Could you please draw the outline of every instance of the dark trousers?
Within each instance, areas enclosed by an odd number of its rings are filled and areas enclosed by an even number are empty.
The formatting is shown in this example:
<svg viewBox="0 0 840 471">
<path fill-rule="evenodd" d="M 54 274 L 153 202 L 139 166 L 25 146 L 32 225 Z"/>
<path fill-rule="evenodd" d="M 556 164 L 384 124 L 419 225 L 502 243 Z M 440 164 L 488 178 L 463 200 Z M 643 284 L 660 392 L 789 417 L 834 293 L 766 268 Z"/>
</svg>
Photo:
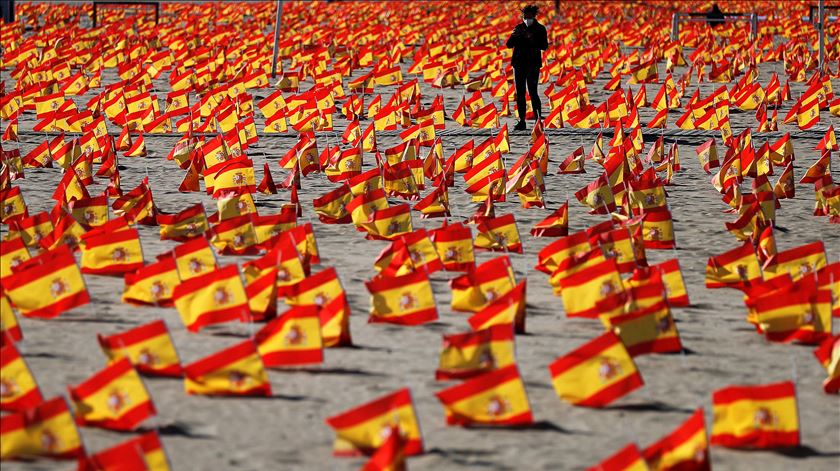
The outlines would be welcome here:
<svg viewBox="0 0 840 471">
<path fill-rule="evenodd" d="M 10 23 L 14 22 L 15 18 L 14 11 L 14 0 L 0 0 L 0 9 L 2 12 L 2 18 L 5 23 Z"/>
<path fill-rule="evenodd" d="M 517 111 L 520 121 L 525 121 L 526 109 L 526 84 L 533 111 L 539 120 L 541 116 L 541 101 L 538 92 L 539 67 L 538 66 L 526 67 L 514 68 L 514 78 L 516 93 L 517 107 Z"/>
</svg>

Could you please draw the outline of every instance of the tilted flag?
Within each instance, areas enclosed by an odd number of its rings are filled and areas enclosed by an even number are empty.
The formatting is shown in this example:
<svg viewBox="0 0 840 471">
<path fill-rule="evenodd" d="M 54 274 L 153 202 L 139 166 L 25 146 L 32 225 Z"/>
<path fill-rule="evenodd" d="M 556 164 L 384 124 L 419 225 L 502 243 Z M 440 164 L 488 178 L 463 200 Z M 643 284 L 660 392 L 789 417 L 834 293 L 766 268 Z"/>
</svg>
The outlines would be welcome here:
<svg viewBox="0 0 840 471">
<path fill-rule="evenodd" d="M 125 287 L 122 296 L 122 302 L 141 305 L 151 305 L 167 307 L 173 306 L 173 297 L 174 289 L 181 281 L 179 277 L 175 259 L 171 257 L 164 257 L 158 262 L 146 265 L 131 273 L 125 273 L 124 278 Z"/>
<path fill-rule="evenodd" d="M 184 242 L 193 238 L 200 236 L 206 232 L 209 227 L 205 211 L 202 204 L 198 203 L 176 214 L 168 214 L 158 213 L 156 217 L 157 224 L 160 226 L 160 240 L 172 240 L 180 242 Z"/>
<path fill-rule="evenodd" d="M 247 298 L 238 267 L 234 264 L 216 270 L 183 282 L 175 287 L 173 294 L 175 305 L 185 325 L 190 332 L 197 332 L 205 326 L 241 319 L 246 319 L 249 312 Z"/>
<path fill-rule="evenodd" d="M 43 401 L 42 395 L 35 379 L 23 358 L 19 353 L 14 344 L 9 344 L 0 348 L 0 411 L 11 412 L 21 412 L 27 409 L 35 407 Z"/>
<path fill-rule="evenodd" d="M 185 390 L 188 394 L 209 395 L 254 396 L 271 396 L 271 386 L 256 346 L 250 339 L 217 352 L 184 367 L 185 379 Z"/>
<path fill-rule="evenodd" d="M 710 289 L 730 287 L 738 289 L 743 289 L 761 280 L 762 274 L 754 248 L 751 242 L 747 241 L 742 246 L 719 255 L 708 258 L 706 269 L 706 287 Z"/>
<path fill-rule="evenodd" d="M 515 364 L 506 366 L 470 379 L 460 384 L 436 393 L 445 410 L 447 425 L 525 425 L 533 423 L 533 418 L 523 382 Z"/>
<path fill-rule="evenodd" d="M 531 235 L 535 237 L 564 237 L 568 235 L 568 203 L 567 201 L 548 216 L 536 224 L 530 231 Z"/>
<path fill-rule="evenodd" d="M 265 367 L 304 365 L 323 363 L 323 354 L 321 336 L 321 327 L 318 307 L 314 305 L 293 307 L 268 323 L 256 333 L 254 339 Z"/>
<path fill-rule="evenodd" d="M 480 330 L 499 325 L 513 325 L 516 334 L 525 334 L 526 298 L 525 299 L 526 286 L 526 281 L 524 280 L 503 295 L 494 298 L 483 308 L 468 319 L 468 322 L 474 330 Z"/>
<path fill-rule="evenodd" d="M 476 249 L 517 253 L 522 253 L 523 249 L 519 234 L 513 214 L 507 214 L 499 217 L 484 219 L 478 223 L 476 237 L 474 243 Z"/>
<path fill-rule="evenodd" d="M 149 417 L 156 415 L 156 410 L 142 380 L 128 358 L 120 358 L 85 381 L 75 386 L 68 386 L 69 394 L 74 406 L 76 420 L 80 425 L 101 427 L 107 429 L 123 431 L 132 430 Z"/>
<path fill-rule="evenodd" d="M 74 420 L 66 401 L 63 397 L 55 397 L 25 411 L 6 415 L 0 416 L 0 460 L 42 456 L 57 459 L 74 459 L 84 456 L 84 449 Z"/>
<path fill-rule="evenodd" d="M 712 396 L 714 416 L 710 443 L 731 448 L 777 448 L 794 447 L 800 444 L 799 422 L 795 386 L 792 381 L 754 386 L 731 386 L 715 391 Z"/>
<path fill-rule="evenodd" d="M 840 334 L 835 336 L 826 338 L 813 353 L 822 366 L 825 368 L 828 376 L 823 382 L 823 389 L 826 394 L 837 394 L 840 390 Z"/>
<path fill-rule="evenodd" d="M 97 333 L 97 338 L 101 348 L 110 361 L 117 361 L 121 358 L 127 357 L 139 373 L 150 376 L 181 377 L 182 371 L 179 358 L 168 329 L 163 320 L 157 320 L 128 330 L 107 336 Z"/>
<path fill-rule="evenodd" d="M 17 310 L 26 317 L 47 318 L 57 317 L 61 313 L 90 302 L 89 294 L 81 273 L 69 248 L 64 244 L 57 248 L 43 253 L 26 261 L 18 271 L 3 280 L 3 288 L 8 299 Z"/>
<path fill-rule="evenodd" d="M 623 291 L 623 284 L 615 260 L 610 258 L 596 263 L 560 280 L 561 293 L 564 307 L 567 317 L 597 317 L 598 312 L 597 303 L 606 298 L 617 294 Z"/>
<path fill-rule="evenodd" d="M 478 331 L 447 335 L 443 335 L 443 343 L 438 368 L 435 374 L 436 380 L 464 379 L 474 377 L 493 370 L 515 364 L 514 347 L 514 332 L 511 324 L 505 325 L 497 325 Z"/>
<path fill-rule="evenodd" d="M 655 305 L 633 312 L 605 319 L 605 327 L 610 328 L 618 335 L 630 355 L 634 357 L 646 353 L 666 353 L 681 352 L 682 350 L 679 334 L 667 303 L 661 301 Z"/>
<path fill-rule="evenodd" d="M 445 270 L 459 272 L 470 271 L 475 268 L 475 263 L 472 233 L 469 227 L 459 223 L 457 224 L 445 225 L 431 231 L 430 237 L 434 244 L 436 250 Z"/>
<path fill-rule="evenodd" d="M 380 323 L 389 323 L 405 325 L 418 325 L 433 321 L 438 319 L 432 288 L 427 273 L 423 271 L 416 271 L 404 275 L 391 277 L 380 276 L 364 283 L 371 294 L 371 308 L 369 322 Z"/>
<path fill-rule="evenodd" d="M 638 447 L 635 443 L 631 443 L 595 466 L 587 469 L 587 471 L 649 471 L 650 469 L 647 464 Z"/>
<path fill-rule="evenodd" d="M 405 471 L 406 467 L 405 463 L 406 459 L 404 450 L 406 445 L 406 439 L 401 435 L 398 427 L 392 427 L 389 431 L 383 432 L 387 437 L 380 447 L 376 451 L 362 469 L 362 471 Z"/>
<path fill-rule="evenodd" d="M 711 469 L 706 428 L 703 408 L 699 408 L 691 417 L 681 424 L 678 428 L 643 450 L 645 460 L 652 471 L 687 470 L 693 470 L 702 471 Z"/>
<path fill-rule="evenodd" d="M 600 408 L 607 405 L 640 387 L 644 384 L 633 360 L 617 335 L 612 332 L 607 332 L 554 361 L 549 367 L 555 390 L 560 398 L 575 405 Z"/>
<path fill-rule="evenodd" d="M 112 447 L 84 457 L 78 461 L 77 471 L 98 471 L 125 470 L 129 471 L 134 470 L 147 470 L 152 469 L 147 465 L 142 448 L 133 440 L 129 440 Z"/>
<path fill-rule="evenodd" d="M 406 388 L 389 394 L 326 419 L 326 423 L 335 431 L 336 437 L 333 448 L 334 456 L 357 456 L 363 454 L 371 454 L 386 442 L 390 433 L 399 433 L 405 441 L 404 452 L 407 457 L 423 453 L 423 441 L 410 391 Z"/>
</svg>

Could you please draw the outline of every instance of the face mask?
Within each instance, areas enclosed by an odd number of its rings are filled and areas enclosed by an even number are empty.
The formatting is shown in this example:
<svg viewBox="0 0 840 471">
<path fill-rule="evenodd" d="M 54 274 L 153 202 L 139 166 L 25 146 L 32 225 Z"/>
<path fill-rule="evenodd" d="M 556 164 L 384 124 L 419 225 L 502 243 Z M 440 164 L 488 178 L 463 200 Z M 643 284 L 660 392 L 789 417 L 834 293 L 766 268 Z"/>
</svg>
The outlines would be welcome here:
<svg viewBox="0 0 840 471">
<path fill-rule="evenodd" d="M 529 27 L 533 24 L 534 20 L 535 19 L 525 18 L 527 19 L 523 19 L 523 21 L 527 27 Z"/>
</svg>

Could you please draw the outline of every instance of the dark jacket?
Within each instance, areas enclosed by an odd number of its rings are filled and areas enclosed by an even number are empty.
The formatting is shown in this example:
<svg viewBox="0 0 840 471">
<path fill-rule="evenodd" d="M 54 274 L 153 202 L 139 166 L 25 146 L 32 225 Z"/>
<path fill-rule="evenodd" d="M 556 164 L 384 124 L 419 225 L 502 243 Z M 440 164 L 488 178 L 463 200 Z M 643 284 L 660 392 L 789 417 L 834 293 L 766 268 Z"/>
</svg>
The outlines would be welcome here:
<svg viewBox="0 0 840 471">
<path fill-rule="evenodd" d="M 520 22 L 515 28 L 506 44 L 507 48 L 513 48 L 512 65 L 515 68 L 542 67 L 541 51 L 548 48 L 547 31 L 545 27 L 537 21 L 535 19 L 531 26 L 527 27 L 524 22 Z"/>
</svg>

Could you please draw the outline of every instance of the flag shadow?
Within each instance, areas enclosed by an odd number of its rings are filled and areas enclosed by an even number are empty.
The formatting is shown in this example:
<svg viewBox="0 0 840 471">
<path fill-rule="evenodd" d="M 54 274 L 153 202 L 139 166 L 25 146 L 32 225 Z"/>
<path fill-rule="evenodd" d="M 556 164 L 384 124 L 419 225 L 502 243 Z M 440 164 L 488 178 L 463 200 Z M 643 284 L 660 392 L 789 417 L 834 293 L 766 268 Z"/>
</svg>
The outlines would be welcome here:
<svg viewBox="0 0 840 471">
<path fill-rule="evenodd" d="M 373 377 L 382 377 L 387 376 L 381 373 L 367 371 L 355 368 L 329 367 L 331 368 L 306 368 L 284 369 L 272 369 L 272 371 L 279 371 L 300 373 L 304 373 L 314 375 L 343 375 L 350 376 Z"/>
<path fill-rule="evenodd" d="M 465 426 L 463 428 L 472 430 L 493 431 L 517 430 L 538 431 L 555 432 L 565 434 L 571 434 L 574 433 L 552 422 L 545 420 L 541 420 L 529 424 L 511 425 L 502 427 L 498 426 L 479 424 L 473 424 Z"/>
<path fill-rule="evenodd" d="M 157 431 L 160 435 L 169 436 L 177 436 L 196 439 L 210 439 L 215 437 L 215 435 L 210 433 L 202 432 L 199 426 L 194 426 L 186 423 L 178 422 L 174 422 L 156 427 L 139 427 L 136 431 L 144 432 Z"/>
<path fill-rule="evenodd" d="M 623 404 L 608 406 L 603 409 L 608 410 L 612 410 L 632 412 L 636 411 L 641 412 L 670 412 L 691 413 L 695 410 L 687 408 L 677 407 L 658 401 L 650 401 L 652 402 L 629 404 Z"/>
<path fill-rule="evenodd" d="M 773 450 L 777 454 L 782 455 L 787 457 L 796 458 L 825 457 L 840 457 L 840 452 L 822 452 L 806 445 L 800 445 L 795 447 Z"/>
<path fill-rule="evenodd" d="M 432 448 L 426 451 L 426 455 L 437 455 L 447 459 L 457 465 L 472 468 L 486 467 L 491 468 L 498 468 L 498 463 L 485 459 L 490 455 L 496 454 L 494 452 L 482 449 L 463 448 L 457 449 L 448 449 Z"/>
</svg>

